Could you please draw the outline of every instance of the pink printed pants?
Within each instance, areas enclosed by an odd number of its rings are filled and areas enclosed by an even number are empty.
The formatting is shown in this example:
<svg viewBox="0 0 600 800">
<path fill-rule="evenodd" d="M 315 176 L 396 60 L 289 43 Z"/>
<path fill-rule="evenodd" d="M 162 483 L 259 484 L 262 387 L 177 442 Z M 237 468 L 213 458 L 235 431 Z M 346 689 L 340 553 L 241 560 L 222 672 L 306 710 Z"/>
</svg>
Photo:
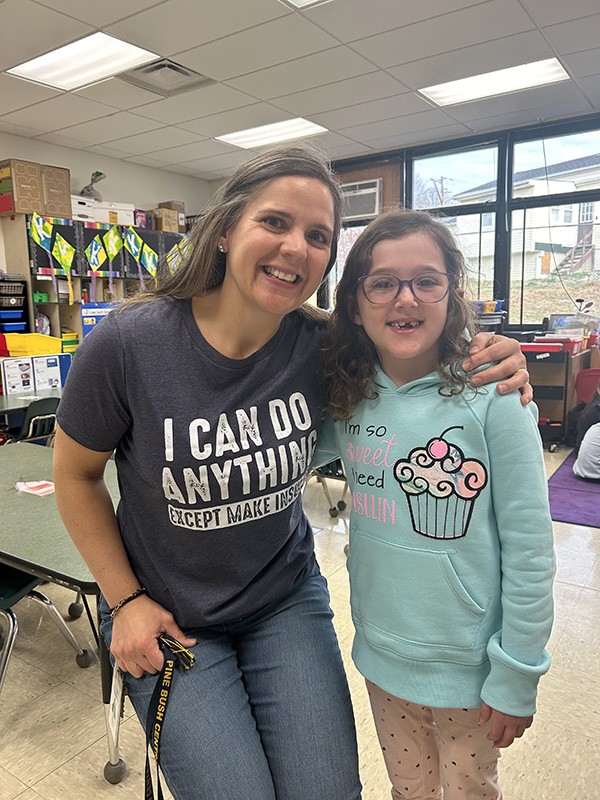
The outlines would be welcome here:
<svg viewBox="0 0 600 800">
<path fill-rule="evenodd" d="M 377 732 L 392 785 L 392 800 L 503 800 L 498 781 L 498 760 L 500 753 L 486 737 L 491 725 L 478 726 L 479 709 L 432 708 L 411 703 L 388 694 L 371 682 L 366 681 Z"/>
</svg>

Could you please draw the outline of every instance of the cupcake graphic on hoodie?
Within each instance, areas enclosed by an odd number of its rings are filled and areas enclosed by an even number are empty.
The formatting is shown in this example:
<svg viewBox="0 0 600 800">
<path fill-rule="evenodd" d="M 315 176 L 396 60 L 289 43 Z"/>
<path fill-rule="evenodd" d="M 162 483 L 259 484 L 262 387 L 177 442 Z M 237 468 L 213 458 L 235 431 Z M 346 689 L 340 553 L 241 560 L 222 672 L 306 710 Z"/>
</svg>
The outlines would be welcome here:
<svg viewBox="0 0 600 800">
<path fill-rule="evenodd" d="M 437 438 L 431 439 L 424 448 L 416 448 L 410 452 L 408 459 L 399 459 L 394 466 L 393 473 L 405 493 L 409 506 L 413 528 L 418 534 L 437 539 L 454 539 L 466 536 L 475 500 L 487 484 L 487 473 L 483 464 L 475 459 L 466 459 L 458 446 L 444 439 L 448 432 L 456 428 L 463 430 L 462 426 L 454 426 L 447 429 Z"/>
</svg>

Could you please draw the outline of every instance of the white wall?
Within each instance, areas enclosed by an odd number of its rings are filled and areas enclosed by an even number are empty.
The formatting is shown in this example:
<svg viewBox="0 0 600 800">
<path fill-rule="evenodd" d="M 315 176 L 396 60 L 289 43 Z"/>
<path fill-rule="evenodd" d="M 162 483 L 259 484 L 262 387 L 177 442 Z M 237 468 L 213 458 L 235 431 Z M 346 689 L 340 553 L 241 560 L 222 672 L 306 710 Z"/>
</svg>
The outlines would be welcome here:
<svg viewBox="0 0 600 800">
<path fill-rule="evenodd" d="M 137 209 L 155 209 L 160 201 L 179 200 L 185 203 L 186 214 L 196 214 L 201 212 L 214 191 L 208 181 L 139 165 L 105 156 L 55 145 L 38 140 L 0 132 L 0 159 L 15 158 L 68 168 L 71 173 L 71 194 L 79 194 L 81 188 L 89 183 L 92 172 L 103 171 L 107 177 L 95 186 L 105 201 L 133 203 Z"/>
</svg>

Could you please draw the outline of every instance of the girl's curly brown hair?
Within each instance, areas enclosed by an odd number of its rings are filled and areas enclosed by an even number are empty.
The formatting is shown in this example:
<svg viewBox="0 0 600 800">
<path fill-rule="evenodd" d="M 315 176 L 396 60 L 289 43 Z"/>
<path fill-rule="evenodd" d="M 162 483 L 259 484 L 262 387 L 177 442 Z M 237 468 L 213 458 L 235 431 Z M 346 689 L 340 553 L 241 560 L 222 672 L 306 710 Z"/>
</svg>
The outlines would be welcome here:
<svg viewBox="0 0 600 800">
<path fill-rule="evenodd" d="M 369 224 L 354 244 L 348 256 L 342 276 L 336 290 L 336 305 L 330 320 L 324 343 L 324 366 L 328 387 L 329 408 L 337 420 L 348 420 L 362 399 L 375 399 L 378 395 L 373 379 L 378 359 L 376 349 L 362 327 L 353 322 L 357 307 L 356 295 L 358 279 L 369 273 L 373 248 L 379 241 L 399 238 L 416 233 L 425 233 L 438 245 L 443 254 L 446 270 L 454 276 L 450 285 L 446 323 L 440 342 L 439 358 L 437 367 L 443 382 L 439 390 L 442 395 L 460 394 L 468 384 L 467 378 L 459 369 L 460 362 L 468 353 L 469 341 L 466 332 L 472 333 L 475 328 L 475 314 L 461 293 L 466 277 L 466 263 L 448 228 L 425 212 L 408 210 L 396 210 L 384 214 Z"/>
</svg>

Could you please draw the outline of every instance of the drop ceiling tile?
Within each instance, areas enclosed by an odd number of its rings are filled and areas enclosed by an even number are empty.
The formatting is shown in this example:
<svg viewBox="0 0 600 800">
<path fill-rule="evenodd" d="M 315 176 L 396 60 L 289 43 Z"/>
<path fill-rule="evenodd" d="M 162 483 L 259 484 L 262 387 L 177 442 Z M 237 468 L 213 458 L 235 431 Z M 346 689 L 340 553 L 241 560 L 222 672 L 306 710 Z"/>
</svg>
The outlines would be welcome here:
<svg viewBox="0 0 600 800">
<path fill-rule="evenodd" d="M 109 107 L 84 98 L 69 94 L 63 94 L 3 116 L 7 121 L 15 124 L 35 127 L 42 127 L 42 132 L 49 132 L 86 122 L 89 120 L 111 115 L 115 112 Z"/>
<path fill-rule="evenodd" d="M 594 48 L 600 39 L 600 13 L 585 18 L 567 22 L 547 27 L 542 30 L 549 41 L 559 54 L 569 54 Z"/>
<path fill-rule="evenodd" d="M 266 103 L 257 103 L 195 120 L 180 124 L 180 127 L 188 131 L 192 131 L 205 137 L 215 137 L 251 128 L 283 121 L 292 118 L 290 114 Z"/>
<path fill-rule="evenodd" d="M 360 142 L 367 143 L 374 139 L 389 137 L 450 125 L 455 121 L 439 109 L 435 109 L 411 115 L 370 123 L 344 129 L 344 134 L 349 137 Z"/>
<path fill-rule="evenodd" d="M 353 143 L 351 144 L 338 146 L 330 149 L 329 153 L 331 160 L 354 157 L 366 154 L 372 152 L 372 148 L 368 145 L 363 143 Z"/>
<path fill-rule="evenodd" d="M 589 113 L 590 105 L 583 99 L 574 98 L 570 102 L 538 107 L 533 109 L 523 109 L 498 115 L 490 116 L 480 119 L 470 120 L 467 124 L 476 132 L 480 132 L 500 130 L 508 126 L 514 126 L 537 123 L 575 115 Z"/>
<path fill-rule="evenodd" d="M 208 171 L 216 173 L 229 170 L 232 172 L 238 167 L 248 162 L 255 154 L 253 151 L 248 151 L 236 149 L 235 152 L 231 152 L 199 159 L 187 162 L 188 167 L 201 171 Z"/>
<path fill-rule="evenodd" d="M 579 84 L 583 92 L 591 101 L 595 106 L 597 110 L 600 106 L 600 75 L 593 76 L 580 79 Z"/>
<path fill-rule="evenodd" d="M 330 129 L 340 130 L 369 122 L 375 122 L 400 116 L 408 115 L 432 109 L 432 103 L 412 92 L 409 92 L 382 99 L 355 105 L 329 112 L 311 115 L 311 121 Z"/>
<path fill-rule="evenodd" d="M 509 114 L 523 110 L 533 111 L 537 108 L 548 105 L 564 103 L 569 105 L 574 102 L 583 104 L 583 98 L 579 89 L 574 82 L 569 80 L 557 84 L 525 90 L 446 107 L 446 112 L 459 122 L 465 122 L 490 116 L 496 116 L 503 113 Z"/>
<path fill-rule="evenodd" d="M 44 133 L 43 128 L 16 124 L 11 124 L 0 117 L 0 131 L 28 138 L 37 136 Z"/>
<path fill-rule="evenodd" d="M 86 146 L 104 143 L 136 134 L 140 134 L 158 127 L 159 123 L 140 117 L 128 112 L 114 112 L 104 117 L 61 129 L 60 133 L 65 136 L 82 139 L 86 142 Z"/>
<path fill-rule="evenodd" d="M 530 18 L 516 0 L 493 1 L 461 10 L 357 41 L 352 45 L 356 50 L 382 68 L 390 67 L 475 44 L 530 30 L 535 27 Z"/>
<path fill-rule="evenodd" d="M 390 68 L 388 72 L 410 88 L 417 89 L 452 80 L 456 80 L 478 74 L 506 68 L 522 63 L 555 57 L 555 53 L 539 31 L 530 31 L 483 43 L 471 45 L 457 50 L 438 54 L 395 67 Z"/>
<path fill-rule="evenodd" d="M 121 160 L 128 155 L 126 152 L 106 145 L 93 145 L 85 148 L 86 152 L 92 153 Z"/>
<path fill-rule="evenodd" d="M 218 83 L 202 88 L 136 108 L 136 114 L 168 124 L 176 125 L 191 120 L 251 104 L 256 102 L 256 98 L 252 97 L 233 88 Z"/>
<path fill-rule="evenodd" d="M 338 44 L 334 38 L 298 15 L 292 14 L 284 17 L 190 50 L 178 55 L 177 60 L 181 64 L 217 80 L 225 80 L 302 57 L 309 54 L 331 48 Z"/>
<path fill-rule="evenodd" d="M 465 135 L 469 135 L 472 131 L 469 127 L 458 124 L 450 125 L 398 134 L 370 140 L 366 143 L 375 151 L 382 151 L 431 143 Z"/>
<path fill-rule="evenodd" d="M 128 156 L 123 158 L 123 160 L 129 162 L 137 164 L 154 168 L 164 168 L 166 162 L 148 156 L 142 155 L 136 155 L 134 156 Z"/>
<path fill-rule="evenodd" d="M 386 73 L 378 71 L 345 80 L 272 99 L 271 103 L 297 116 L 305 117 L 310 115 L 345 107 L 350 105 L 391 96 L 406 90 L 403 85 Z"/>
<path fill-rule="evenodd" d="M 572 77 L 577 78 L 600 75 L 600 47 L 562 57 L 561 61 Z M 600 78 L 596 79 L 600 82 Z"/>
<path fill-rule="evenodd" d="M 187 164 L 172 164 L 170 165 L 166 164 L 160 168 L 165 171 L 194 177 L 201 177 L 206 180 L 212 180 L 217 176 L 213 173 L 209 172 L 203 173 L 200 171 L 193 169 Z"/>
<path fill-rule="evenodd" d="M 228 80 L 229 85 L 262 99 L 268 99 L 313 88 L 322 84 L 375 72 L 376 67 L 346 46 L 339 46 L 285 63 Z"/>
<path fill-rule="evenodd" d="M 522 0 L 524 7 L 532 16 L 537 25 L 543 27 L 594 14 L 598 11 L 598 0 L 569 0 L 569 3 L 564 0 Z"/>
<path fill-rule="evenodd" d="M 212 0 L 199 4 L 197 0 L 171 0 L 148 11 L 140 13 L 108 28 L 103 28 L 107 32 L 147 49 L 165 56 L 174 56 L 180 52 L 258 25 L 283 16 L 291 15 L 290 9 L 273 0 Z"/>
<path fill-rule="evenodd" d="M 73 92 L 73 94 L 108 105 L 116 109 L 127 110 L 156 101 L 162 100 L 163 96 L 136 86 L 118 78 L 109 78 L 100 82 Z"/>
<path fill-rule="evenodd" d="M 64 135 L 59 132 L 57 133 L 46 133 L 35 138 L 52 144 L 53 144 L 74 149 L 79 149 L 84 148 L 90 143 L 83 139 L 77 139 L 76 137 Z"/>
<path fill-rule="evenodd" d="M 74 2 L 70 0 L 36 0 L 39 4 L 63 13 L 71 17 L 98 28 L 106 30 L 106 26 L 131 15 L 137 15 L 151 7 L 163 4 L 166 0 L 127 0 L 127 4 L 120 0 L 78 0 Z"/>
<path fill-rule="evenodd" d="M 305 15 L 317 24 L 344 42 L 349 42 L 396 28 L 405 26 L 440 15 L 440 6 L 445 13 L 479 4 L 482 0 L 444 0 L 442 7 L 439 0 L 421 0 L 417 2 L 398 2 L 398 0 L 379 0 L 369 3 L 368 11 L 365 7 L 365 0 L 345 0 L 341 2 L 328 3 L 305 11 Z"/>
<path fill-rule="evenodd" d="M 190 162 L 201 158 L 219 154 L 229 152 L 234 148 L 230 145 L 210 139 L 207 139 L 202 141 L 177 147 L 167 148 L 150 153 L 150 156 L 164 161 L 169 164 L 180 164 Z"/>
<path fill-rule="evenodd" d="M 170 126 L 166 126 L 159 129 L 125 137 L 114 137 L 109 141 L 111 145 L 130 154 L 138 154 L 143 155 L 155 151 L 187 144 L 198 141 L 200 137 L 192 133 Z"/>
<path fill-rule="evenodd" d="M 56 48 L 93 33 L 93 28 L 63 14 L 27 0 L 3 0 L 1 16 L 1 28 L 2 36 L 0 52 L 0 70 L 4 70 L 18 65 Z"/>
<path fill-rule="evenodd" d="M 0 74 L 0 114 L 4 114 L 62 94 L 57 90 L 37 84 L 5 74 Z"/>
</svg>

